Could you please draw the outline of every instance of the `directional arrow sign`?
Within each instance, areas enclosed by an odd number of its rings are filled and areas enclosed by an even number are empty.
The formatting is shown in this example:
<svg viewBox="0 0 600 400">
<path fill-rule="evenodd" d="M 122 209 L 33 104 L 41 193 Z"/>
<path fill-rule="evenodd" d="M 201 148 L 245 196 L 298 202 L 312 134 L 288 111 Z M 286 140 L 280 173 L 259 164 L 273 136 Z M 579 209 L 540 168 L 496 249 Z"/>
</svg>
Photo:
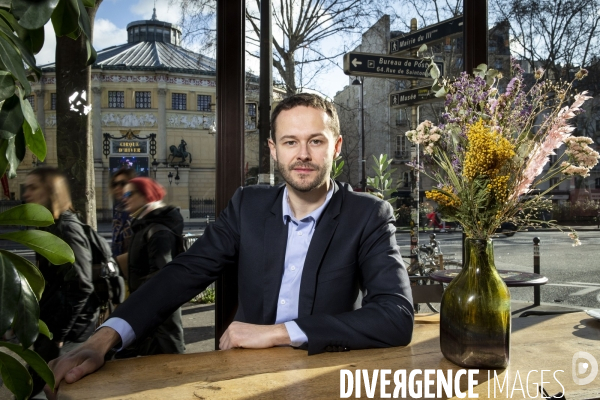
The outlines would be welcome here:
<svg viewBox="0 0 600 400">
<path fill-rule="evenodd" d="M 389 43 L 389 54 L 393 54 L 410 50 L 410 49 L 417 48 L 424 44 L 440 41 L 445 38 L 457 35 L 463 33 L 463 17 L 459 16 L 425 28 L 413 32 L 401 37 L 391 39 Z"/>
<path fill-rule="evenodd" d="M 442 98 L 436 98 L 431 90 L 431 86 L 426 86 L 424 87 L 416 88 L 408 90 L 390 93 L 390 108 L 402 108 L 413 105 L 417 105 L 431 102 L 445 100 Z"/>
<path fill-rule="evenodd" d="M 369 76 L 394 79 L 405 79 L 430 78 L 426 73 L 428 66 L 428 62 L 420 59 L 412 58 L 404 58 L 379 54 L 364 53 L 356 52 L 351 52 L 344 55 L 344 71 L 346 75 L 361 76 Z M 444 62 L 436 62 L 442 76 L 444 72 Z"/>
</svg>

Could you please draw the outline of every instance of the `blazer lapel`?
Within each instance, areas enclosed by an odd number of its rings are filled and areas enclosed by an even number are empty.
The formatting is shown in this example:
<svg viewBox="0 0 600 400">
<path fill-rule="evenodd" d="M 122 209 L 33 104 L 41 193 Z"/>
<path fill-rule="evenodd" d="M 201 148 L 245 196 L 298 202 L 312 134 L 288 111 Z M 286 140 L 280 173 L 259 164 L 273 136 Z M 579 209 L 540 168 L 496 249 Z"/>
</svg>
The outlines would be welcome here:
<svg viewBox="0 0 600 400">
<path fill-rule="evenodd" d="M 334 191 L 330 203 L 324 211 L 316 227 L 311 240 L 305 261 L 302 276 L 299 296 L 298 317 L 309 316 L 312 312 L 316 287 L 316 281 L 321 264 L 326 251 L 338 225 L 336 218 L 339 214 L 342 202 L 342 192 L 334 181 Z"/>
<path fill-rule="evenodd" d="M 283 223 L 282 200 L 284 190 L 282 189 L 271 210 L 271 215 L 268 216 L 265 222 L 265 229 L 263 254 L 265 255 L 265 260 L 263 278 L 264 283 L 263 302 L 263 318 L 265 324 L 274 324 L 276 319 L 277 302 L 282 279 L 284 266 L 288 232 L 288 227 Z"/>
</svg>

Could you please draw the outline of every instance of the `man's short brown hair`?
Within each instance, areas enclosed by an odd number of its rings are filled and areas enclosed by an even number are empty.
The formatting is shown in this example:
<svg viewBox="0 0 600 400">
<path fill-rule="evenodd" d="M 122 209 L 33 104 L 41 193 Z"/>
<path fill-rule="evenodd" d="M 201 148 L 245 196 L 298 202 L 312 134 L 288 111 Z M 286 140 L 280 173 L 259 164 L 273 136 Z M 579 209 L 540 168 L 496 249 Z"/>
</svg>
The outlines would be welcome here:
<svg viewBox="0 0 600 400">
<path fill-rule="evenodd" d="M 273 141 L 276 142 L 276 120 L 278 116 L 282 111 L 289 110 L 296 107 L 302 106 L 324 111 L 330 117 L 328 127 L 336 138 L 340 135 L 340 124 L 335 106 L 330 102 L 315 94 L 309 93 L 299 93 L 285 99 L 278 103 L 271 115 L 271 136 Z"/>
</svg>

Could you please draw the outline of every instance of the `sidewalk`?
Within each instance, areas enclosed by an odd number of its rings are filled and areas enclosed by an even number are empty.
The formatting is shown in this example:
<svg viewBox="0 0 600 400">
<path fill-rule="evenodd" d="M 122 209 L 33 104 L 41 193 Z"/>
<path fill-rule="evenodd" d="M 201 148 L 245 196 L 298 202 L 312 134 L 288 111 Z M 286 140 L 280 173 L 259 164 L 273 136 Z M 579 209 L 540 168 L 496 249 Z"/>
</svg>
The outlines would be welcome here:
<svg viewBox="0 0 600 400">
<path fill-rule="evenodd" d="M 564 228 L 573 228 L 576 232 L 588 231 L 600 231 L 597 225 L 569 225 Z M 446 230 L 446 232 L 442 232 L 438 229 L 427 228 L 427 230 L 423 230 L 423 226 L 420 226 L 419 233 L 462 233 L 462 230 Z M 533 232 L 557 232 L 560 230 L 556 228 L 543 228 L 530 228 L 526 231 Z M 396 233 L 410 233 L 410 226 L 396 226 Z"/>
</svg>

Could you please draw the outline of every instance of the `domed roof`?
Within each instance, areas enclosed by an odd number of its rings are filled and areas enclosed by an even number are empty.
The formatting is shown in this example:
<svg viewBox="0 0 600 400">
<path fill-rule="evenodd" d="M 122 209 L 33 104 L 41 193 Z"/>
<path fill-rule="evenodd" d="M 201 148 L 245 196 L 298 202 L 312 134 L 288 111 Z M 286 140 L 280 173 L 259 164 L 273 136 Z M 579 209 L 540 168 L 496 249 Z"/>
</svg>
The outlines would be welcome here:
<svg viewBox="0 0 600 400">
<path fill-rule="evenodd" d="M 207 75 L 214 75 L 216 70 L 216 61 L 211 58 L 184 48 L 180 46 L 181 36 L 181 29 L 176 25 L 156 19 L 155 11 L 151 20 L 134 21 L 127 25 L 128 37 L 128 42 L 122 45 L 114 46 L 98 51 L 98 55 L 92 69 L 117 70 L 165 71 Z M 55 63 L 42 66 L 42 71 L 51 72 L 55 70 Z"/>
</svg>

